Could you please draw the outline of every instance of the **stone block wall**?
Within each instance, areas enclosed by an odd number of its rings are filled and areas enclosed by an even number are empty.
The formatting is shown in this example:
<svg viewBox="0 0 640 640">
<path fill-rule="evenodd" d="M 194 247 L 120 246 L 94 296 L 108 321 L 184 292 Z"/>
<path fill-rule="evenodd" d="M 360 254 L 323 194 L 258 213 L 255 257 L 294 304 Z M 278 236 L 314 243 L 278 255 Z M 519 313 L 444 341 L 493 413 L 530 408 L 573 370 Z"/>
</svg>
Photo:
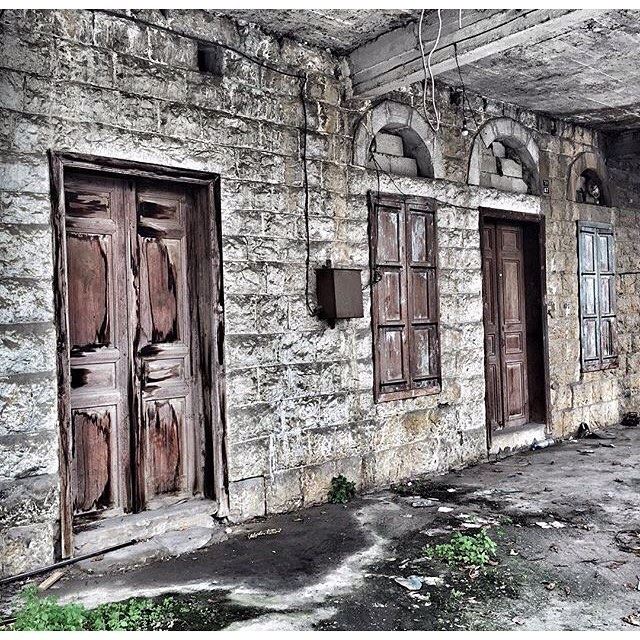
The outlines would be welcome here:
<svg viewBox="0 0 640 640">
<path fill-rule="evenodd" d="M 533 130 L 539 145 L 541 177 L 550 179 L 551 195 L 538 197 L 497 188 L 468 186 L 466 173 L 473 139 L 461 137 L 462 115 L 449 104 L 449 88 L 438 86 L 443 119 L 439 134 L 444 180 L 378 175 L 374 170 L 351 166 L 353 137 L 358 117 L 369 105 L 344 103 L 340 60 L 328 54 L 201 11 L 138 11 L 113 15 L 100 11 L 4 11 L 0 21 L 0 296 L 0 573 L 12 573 L 53 560 L 58 514 L 57 423 L 48 150 L 70 151 L 220 173 L 225 319 L 226 440 L 230 516 L 234 521 L 324 501 L 331 478 L 341 472 L 365 488 L 380 487 L 418 473 L 439 471 L 485 459 L 482 299 L 478 221 L 480 206 L 543 215 L 546 219 L 551 401 L 550 432 L 567 435 L 583 420 L 605 423 L 618 419 L 620 392 L 628 409 L 640 400 L 640 380 L 636 372 L 638 275 L 620 276 L 620 312 L 624 347 L 633 350 L 619 370 L 582 376 L 579 370 L 575 220 L 586 215 L 610 217 L 621 226 L 619 256 L 638 240 L 634 211 L 596 208 L 566 202 L 564 189 L 570 160 L 581 151 L 600 146 L 595 133 L 559 122 L 550 136 L 548 120 L 500 102 L 469 96 L 479 122 L 506 116 Z M 331 259 L 334 265 L 361 268 L 367 284 L 369 255 L 366 192 L 372 190 L 395 191 L 437 199 L 442 392 L 433 396 L 374 404 L 369 291 L 365 288 L 365 318 L 339 322 L 334 330 L 307 313 L 305 298 L 305 260 L 299 83 L 225 51 L 222 77 L 199 73 L 195 41 L 166 30 L 223 41 L 286 70 L 308 72 L 311 292 L 314 288 L 313 268 Z M 421 92 L 416 86 L 388 97 L 418 109 Z"/>
</svg>

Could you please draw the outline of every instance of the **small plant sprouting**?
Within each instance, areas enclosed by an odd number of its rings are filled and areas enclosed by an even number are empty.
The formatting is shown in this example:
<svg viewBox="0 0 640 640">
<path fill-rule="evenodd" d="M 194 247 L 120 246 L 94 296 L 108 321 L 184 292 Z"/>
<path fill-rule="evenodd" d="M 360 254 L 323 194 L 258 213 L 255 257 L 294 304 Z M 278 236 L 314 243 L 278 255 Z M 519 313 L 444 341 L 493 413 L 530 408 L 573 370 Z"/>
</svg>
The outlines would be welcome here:
<svg viewBox="0 0 640 640">
<path fill-rule="evenodd" d="M 341 474 L 332 478 L 330 488 L 328 494 L 328 501 L 335 504 L 344 504 L 350 501 L 356 494 L 356 487 L 354 482 L 348 480 L 344 475 Z"/>
<path fill-rule="evenodd" d="M 475 535 L 462 534 L 458 532 L 454 533 L 449 543 L 426 547 L 425 551 L 428 558 L 437 558 L 451 565 L 483 567 L 496 555 L 497 545 L 489 536 L 487 530 L 483 529 Z"/>
</svg>

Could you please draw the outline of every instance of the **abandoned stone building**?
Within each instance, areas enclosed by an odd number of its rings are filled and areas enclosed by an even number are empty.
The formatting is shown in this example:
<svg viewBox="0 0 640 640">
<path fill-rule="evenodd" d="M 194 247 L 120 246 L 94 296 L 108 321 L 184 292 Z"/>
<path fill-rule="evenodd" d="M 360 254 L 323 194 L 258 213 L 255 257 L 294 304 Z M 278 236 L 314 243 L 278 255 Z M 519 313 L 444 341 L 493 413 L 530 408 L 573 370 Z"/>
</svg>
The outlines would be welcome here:
<svg viewBox="0 0 640 640">
<path fill-rule="evenodd" d="M 584 422 L 592 428 L 615 424 L 627 413 L 640 410 L 640 223 L 640 127 L 639 12 L 625 10 L 324 10 L 3 10 L 0 15 L 0 574 L 8 575 L 117 542 L 179 530 L 211 531 L 217 521 L 236 522 L 325 501 L 331 478 L 341 473 L 363 490 L 483 461 L 493 455 L 573 436 Z"/>
</svg>

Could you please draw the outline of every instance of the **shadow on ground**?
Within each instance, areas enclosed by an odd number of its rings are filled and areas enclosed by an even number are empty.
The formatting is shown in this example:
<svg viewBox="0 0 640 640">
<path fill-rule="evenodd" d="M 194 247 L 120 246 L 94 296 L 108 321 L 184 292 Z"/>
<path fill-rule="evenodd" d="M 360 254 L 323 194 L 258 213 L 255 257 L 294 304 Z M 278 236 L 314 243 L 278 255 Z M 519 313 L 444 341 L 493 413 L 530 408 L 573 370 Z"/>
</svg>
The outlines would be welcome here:
<svg viewBox="0 0 640 640">
<path fill-rule="evenodd" d="M 79 601 L 89 606 L 136 596 L 158 597 L 173 594 L 190 604 L 176 628 L 383 630 L 424 629 L 631 629 L 640 622 L 640 511 L 636 494 L 640 485 L 640 428 L 612 430 L 613 438 L 574 441 L 441 476 L 421 478 L 384 492 L 365 495 L 347 506 L 325 505 L 295 513 L 275 516 L 240 528 L 226 541 L 197 552 L 140 567 L 97 575 L 74 569 L 50 591 L 62 602 Z M 496 562 L 480 571 L 428 558 L 424 548 L 448 541 L 456 530 L 472 534 L 484 527 L 498 544 Z M 404 577 L 420 588 L 408 589 Z"/>
</svg>

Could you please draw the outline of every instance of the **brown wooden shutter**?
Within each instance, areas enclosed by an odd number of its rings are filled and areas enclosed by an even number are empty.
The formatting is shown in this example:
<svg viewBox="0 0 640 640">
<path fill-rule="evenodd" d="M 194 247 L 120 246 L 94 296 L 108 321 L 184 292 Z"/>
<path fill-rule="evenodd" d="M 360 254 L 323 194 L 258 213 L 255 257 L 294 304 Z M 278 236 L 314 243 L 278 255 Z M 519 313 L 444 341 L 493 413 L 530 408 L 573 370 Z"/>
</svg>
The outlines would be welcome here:
<svg viewBox="0 0 640 640">
<path fill-rule="evenodd" d="M 611 368 L 617 366 L 616 336 L 616 307 L 614 238 L 612 225 L 603 223 L 578 222 L 578 232 L 580 299 L 581 346 L 582 371 L 589 371 Z"/>
<path fill-rule="evenodd" d="M 434 211 L 431 201 L 423 198 L 407 198 L 388 195 L 370 197 L 371 222 L 372 318 L 374 337 L 375 386 L 376 398 L 382 400 L 406 397 L 438 391 L 440 386 L 435 224 Z"/>
</svg>

